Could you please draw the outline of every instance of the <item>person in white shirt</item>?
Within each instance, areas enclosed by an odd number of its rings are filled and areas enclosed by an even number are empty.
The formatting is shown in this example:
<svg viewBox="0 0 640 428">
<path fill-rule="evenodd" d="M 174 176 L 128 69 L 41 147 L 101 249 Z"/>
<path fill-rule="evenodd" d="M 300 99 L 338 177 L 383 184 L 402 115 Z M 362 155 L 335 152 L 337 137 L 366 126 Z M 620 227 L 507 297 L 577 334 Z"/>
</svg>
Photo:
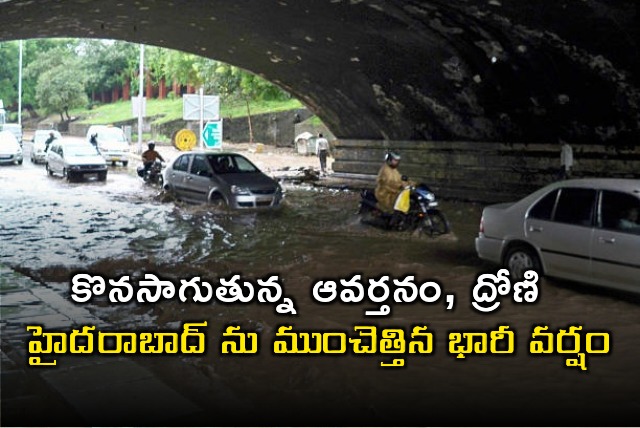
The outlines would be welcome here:
<svg viewBox="0 0 640 428">
<path fill-rule="evenodd" d="M 567 179 L 571 177 L 571 169 L 574 163 L 573 158 L 573 151 L 571 146 L 567 142 L 560 139 L 559 142 L 562 144 L 561 149 L 561 162 L 560 179 Z"/>
<path fill-rule="evenodd" d="M 318 138 L 316 141 L 316 152 L 318 157 L 320 161 L 321 173 L 325 174 L 326 170 L 327 157 L 329 149 L 329 144 L 327 139 L 323 137 L 323 133 L 319 133 Z"/>
</svg>

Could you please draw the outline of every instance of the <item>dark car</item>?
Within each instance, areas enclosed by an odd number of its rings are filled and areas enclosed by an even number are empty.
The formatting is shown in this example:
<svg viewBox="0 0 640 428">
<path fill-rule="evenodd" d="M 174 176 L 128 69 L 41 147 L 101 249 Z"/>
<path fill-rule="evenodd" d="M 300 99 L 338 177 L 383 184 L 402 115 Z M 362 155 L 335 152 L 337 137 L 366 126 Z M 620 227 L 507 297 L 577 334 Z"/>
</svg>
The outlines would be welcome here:
<svg viewBox="0 0 640 428">
<path fill-rule="evenodd" d="M 233 209 L 249 209 L 274 208 L 278 207 L 283 197 L 282 188 L 277 182 L 263 173 L 250 161 L 240 154 L 227 152 L 187 152 L 180 155 L 164 170 L 164 188 L 180 199 L 195 202 L 223 203 Z"/>
</svg>

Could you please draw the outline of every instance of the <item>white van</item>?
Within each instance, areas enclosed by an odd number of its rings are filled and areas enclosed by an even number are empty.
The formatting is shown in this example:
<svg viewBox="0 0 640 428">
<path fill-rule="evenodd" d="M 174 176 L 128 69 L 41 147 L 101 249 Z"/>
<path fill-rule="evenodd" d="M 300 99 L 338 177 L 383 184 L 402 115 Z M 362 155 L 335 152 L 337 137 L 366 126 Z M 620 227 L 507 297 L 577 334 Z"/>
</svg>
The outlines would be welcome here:
<svg viewBox="0 0 640 428">
<path fill-rule="evenodd" d="M 97 146 L 100 153 L 107 162 L 111 162 L 114 167 L 117 162 L 121 162 L 124 167 L 128 165 L 130 146 L 122 129 L 118 127 L 103 125 L 91 125 L 86 135 L 86 141 Z"/>
</svg>

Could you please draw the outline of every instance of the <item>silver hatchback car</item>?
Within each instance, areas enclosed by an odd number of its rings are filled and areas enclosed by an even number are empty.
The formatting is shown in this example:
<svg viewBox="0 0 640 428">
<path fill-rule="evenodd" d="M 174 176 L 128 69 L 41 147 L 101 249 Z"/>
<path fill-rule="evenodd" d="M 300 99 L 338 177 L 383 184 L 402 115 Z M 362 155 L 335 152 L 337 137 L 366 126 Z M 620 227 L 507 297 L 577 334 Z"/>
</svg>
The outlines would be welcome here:
<svg viewBox="0 0 640 428">
<path fill-rule="evenodd" d="M 513 277 L 521 278 L 525 270 L 532 269 L 544 275 L 633 292 L 640 292 L 640 179 L 581 179 L 561 181 L 543 188 L 515 203 L 508 203 L 489 206 L 483 210 L 479 235 L 475 241 L 476 250 L 480 258 L 507 266 Z"/>
<path fill-rule="evenodd" d="M 85 143 L 78 143 L 74 141 L 66 142 L 54 140 L 49 149 L 45 161 L 45 168 L 48 174 L 52 176 L 56 173 L 61 175 L 69 181 L 84 178 L 94 178 L 101 182 L 106 180 L 108 171 L 106 162 L 93 145 Z"/>
<path fill-rule="evenodd" d="M 164 189 L 174 194 L 177 198 L 195 202 L 223 203 L 233 209 L 246 209 L 275 208 L 279 206 L 283 197 L 282 188 L 277 182 L 263 173 L 245 157 L 237 153 L 221 152 L 199 152 L 195 151 L 181 154 L 164 170 Z"/>
</svg>

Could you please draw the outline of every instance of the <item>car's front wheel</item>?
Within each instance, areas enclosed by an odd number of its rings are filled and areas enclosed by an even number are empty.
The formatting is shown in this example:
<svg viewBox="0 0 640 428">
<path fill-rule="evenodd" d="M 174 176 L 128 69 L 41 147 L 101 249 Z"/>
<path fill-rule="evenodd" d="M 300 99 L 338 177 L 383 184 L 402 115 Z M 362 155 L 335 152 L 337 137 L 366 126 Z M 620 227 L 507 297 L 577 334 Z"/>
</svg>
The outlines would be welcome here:
<svg viewBox="0 0 640 428">
<path fill-rule="evenodd" d="M 49 176 L 53 176 L 54 173 L 53 172 L 50 168 L 48 163 L 46 163 L 45 166 L 45 168 Z"/>
<path fill-rule="evenodd" d="M 222 194 L 215 192 L 217 193 L 212 193 L 209 198 L 209 204 L 213 205 L 215 207 L 225 207 L 227 204 Z"/>
<path fill-rule="evenodd" d="M 525 271 L 532 270 L 541 275 L 541 264 L 537 254 L 532 248 L 525 245 L 515 245 L 508 250 L 504 260 L 504 264 L 511 274 L 512 279 L 519 281 L 524 279 Z"/>
</svg>

